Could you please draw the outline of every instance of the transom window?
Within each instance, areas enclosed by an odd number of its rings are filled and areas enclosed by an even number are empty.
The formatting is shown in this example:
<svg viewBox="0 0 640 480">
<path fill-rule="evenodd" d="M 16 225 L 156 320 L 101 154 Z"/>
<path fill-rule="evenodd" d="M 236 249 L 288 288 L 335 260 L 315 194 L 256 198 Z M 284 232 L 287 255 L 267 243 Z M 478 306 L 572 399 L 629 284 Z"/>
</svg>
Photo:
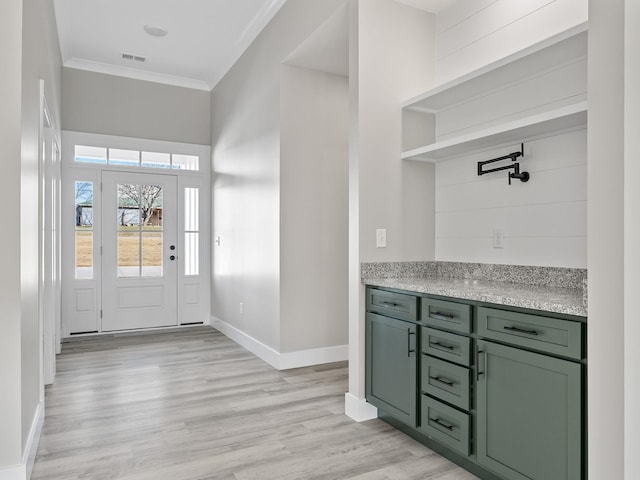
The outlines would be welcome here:
<svg viewBox="0 0 640 480">
<path fill-rule="evenodd" d="M 168 152 L 153 152 L 81 145 L 75 145 L 74 161 L 77 163 L 86 163 L 119 166 L 168 169 L 192 171 L 199 171 L 199 156 Z"/>
</svg>

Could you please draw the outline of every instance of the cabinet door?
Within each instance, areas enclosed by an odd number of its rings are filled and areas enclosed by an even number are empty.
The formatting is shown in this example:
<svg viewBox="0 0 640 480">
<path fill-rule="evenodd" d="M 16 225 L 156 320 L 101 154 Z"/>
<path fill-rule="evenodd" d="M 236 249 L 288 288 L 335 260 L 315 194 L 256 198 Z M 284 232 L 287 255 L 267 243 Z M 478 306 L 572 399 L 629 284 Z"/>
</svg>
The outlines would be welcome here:
<svg viewBox="0 0 640 480">
<path fill-rule="evenodd" d="M 417 383 L 416 366 L 416 334 L 417 328 L 415 324 L 371 313 L 367 313 L 366 326 L 366 395 L 369 402 L 398 419 L 411 426 L 416 427 L 416 387 Z"/>
<path fill-rule="evenodd" d="M 510 480 L 579 480 L 581 476 L 581 365 L 576 363 L 480 340 L 478 346 L 480 352 L 477 409 L 477 462 Z"/>
</svg>

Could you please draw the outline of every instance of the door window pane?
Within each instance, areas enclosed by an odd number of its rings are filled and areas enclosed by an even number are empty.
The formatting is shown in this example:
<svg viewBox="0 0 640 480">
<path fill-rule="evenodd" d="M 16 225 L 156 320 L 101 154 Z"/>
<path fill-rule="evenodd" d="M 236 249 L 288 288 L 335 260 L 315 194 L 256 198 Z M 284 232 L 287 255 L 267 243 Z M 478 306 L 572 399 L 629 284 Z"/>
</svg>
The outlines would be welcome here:
<svg viewBox="0 0 640 480">
<path fill-rule="evenodd" d="M 195 171 L 199 170 L 199 156 L 190 155 L 172 154 L 172 168 L 175 169 L 188 170 Z"/>
<path fill-rule="evenodd" d="M 74 158 L 75 162 L 84 163 L 90 163 L 107 164 L 107 150 L 106 148 L 77 145 L 76 144 Z"/>
<path fill-rule="evenodd" d="M 185 238 L 184 236 L 185 243 L 184 247 L 185 257 L 185 275 L 194 276 L 199 274 L 199 188 L 195 187 L 184 188 L 185 196 Z"/>
<path fill-rule="evenodd" d="M 93 182 L 85 181 L 75 181 L 75 280 L 89 279 L 93 279 Z"/>
<path fill-rule="evenodd" d="M 162 230 L 155 230 L 145 229 L 142 233 L 142 277 L 162 277 L 162 270 L 163 234 Z"/>
<path fill-rule="evenodd" d="M 113 165 L 132 166 L 140 166 L 140 151 L 117 149 L 109 148 L 109 164 Z"/>
<path fill-rule="evenodd" d="M 140 277 L 140 238 L 139 231 L 133 227 L 119 227 L 118 232 L 118 257 L 117 274 L 119 278 Z"/>
<path fill-rule="evenodd" d="M 118 226 L 118 277 L 157 277 L 162 276 L 163 233 L 163 223 L 162 212 L 163 202 L 162 187 L 156 185 L 138 184 L 118 184 L 117 206 L 118 210 L 117 218 Z"/>
<path fill-rule="evenodd" d="M 142 152 L 142 167 L 161 168 L 170 168 L 170 160 L 171 156 L 167 153 L 147 152 Z"/>
<path fill-rule="evenodd" d="M 185 232 L 185 275 L 190 276 L 194 276 L 199 274 L 199 233 L 195 232 Z"/>
</svg>

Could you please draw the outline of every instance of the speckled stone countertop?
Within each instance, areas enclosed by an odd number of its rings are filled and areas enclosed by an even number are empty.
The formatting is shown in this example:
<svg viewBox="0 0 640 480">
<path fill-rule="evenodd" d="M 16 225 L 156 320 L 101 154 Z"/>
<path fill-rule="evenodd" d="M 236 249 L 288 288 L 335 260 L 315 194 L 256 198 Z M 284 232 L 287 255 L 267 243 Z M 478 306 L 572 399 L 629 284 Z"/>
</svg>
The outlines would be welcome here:
<svg viewBox="0 0 640 480">
<path fill-rule="evenodd" d="M 583 302 L 583 293 L 581 289 L 571 288 L 529 285 L 483 280 L 461 279 L 432 276 L 433 277 L 363 279 L 363 283 L 369 285 L 462 299 L 530 309 L 586 317 L 587 309 Z"/>
<path fill-rule="evenodd" d="M 541 267 L 453 262 L 381 262 L 361 264 L 361 275 L 362 283 L 369 285 L 469 300 L 557 313 L 587 317 L 587 272 L 583 269 L 552 267 Z"/>
</svg>

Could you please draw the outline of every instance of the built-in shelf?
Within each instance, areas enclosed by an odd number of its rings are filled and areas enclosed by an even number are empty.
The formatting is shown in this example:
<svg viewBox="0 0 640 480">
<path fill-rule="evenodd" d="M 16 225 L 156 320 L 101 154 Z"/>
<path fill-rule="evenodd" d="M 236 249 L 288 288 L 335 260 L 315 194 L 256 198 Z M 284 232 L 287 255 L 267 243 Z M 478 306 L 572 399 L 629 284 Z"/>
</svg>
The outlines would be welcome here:
<svg viewBox="0 0 640 480">
<path fill-rule="evenodd" d="M 402 153 L 401 158 L 405 159 L 435 162 L 449 157 L 456 156 L 505 144 L 526 142 L 538 138 L 543 138 L 559 133 L 586 127 L 587 123 L 587 102 L 583 101 L 577 104 L 571 105 L 473 132 L 465 135 L 431 144 Z"/>
<path fill-rule="evenodd" d="M 505 144 L 521 142 L 552 135 L 565 131 L 586 127 L 587 119 L 586 84 L 587 24 L 582 24 L 444 84 L 403 102 L 402 107 L 408 122 L 420 115 L 427 120 L 418 120 L 432 129 L 412 138 L 404 147 L 400 158 L 433 162 Z M 513 111 L 491 117 L 493 105 L 509 106 Z M 422 132 L 424 128 L 414 128 L 403 125 L 407 132 Z M 459 134 L 452 129 L 461 125 Z"/>
</svg>

